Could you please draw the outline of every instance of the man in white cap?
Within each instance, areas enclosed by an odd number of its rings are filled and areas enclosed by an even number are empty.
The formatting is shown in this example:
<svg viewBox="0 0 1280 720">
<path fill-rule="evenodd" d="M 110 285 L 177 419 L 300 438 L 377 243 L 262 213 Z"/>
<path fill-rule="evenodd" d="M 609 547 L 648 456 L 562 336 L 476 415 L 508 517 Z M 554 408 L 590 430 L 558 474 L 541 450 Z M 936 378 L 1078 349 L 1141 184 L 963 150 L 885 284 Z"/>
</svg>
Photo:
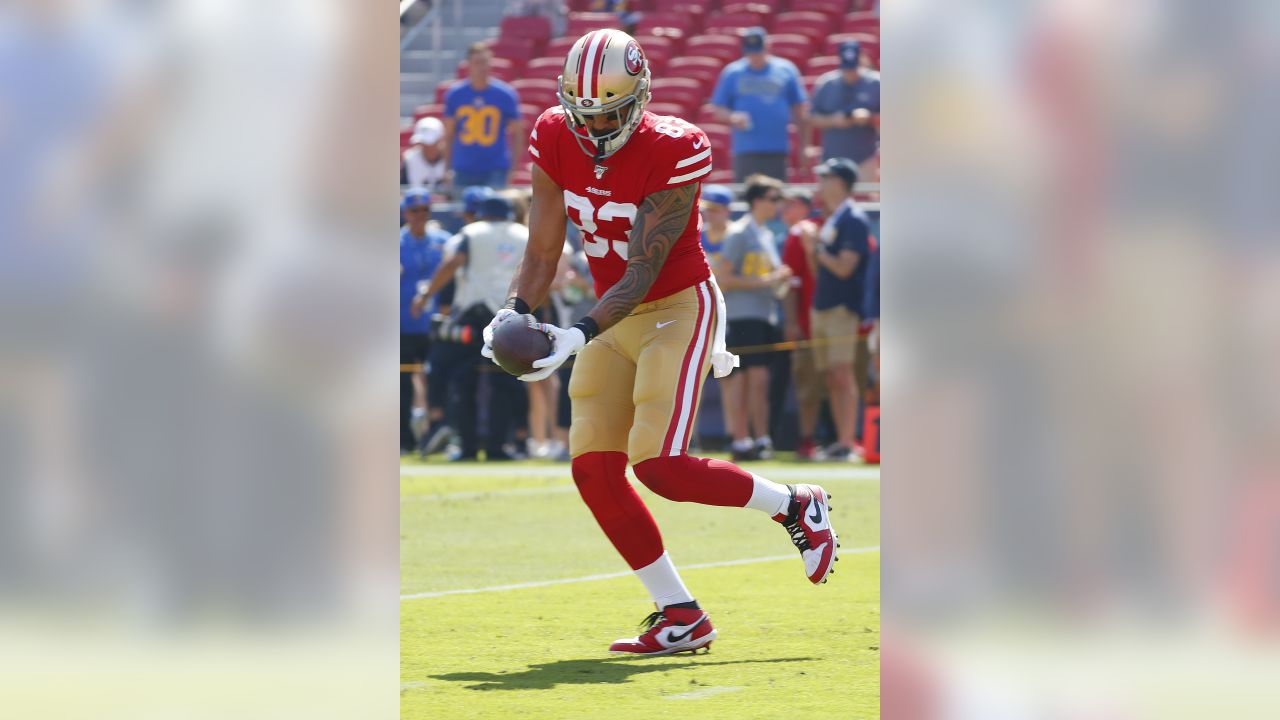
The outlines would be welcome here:
<svg viewBox="0 0 1280 720">
<path fill-rule="evenodd" d="M 411 140 L 411 146 L 402 153 L 409 187 L 437 191 L 445 184 L 447 169 L 445 162 L 442 142 L 444 131 L 443 121 L 434 117 L 424 117 L 417 122 Z"/>
</svg>

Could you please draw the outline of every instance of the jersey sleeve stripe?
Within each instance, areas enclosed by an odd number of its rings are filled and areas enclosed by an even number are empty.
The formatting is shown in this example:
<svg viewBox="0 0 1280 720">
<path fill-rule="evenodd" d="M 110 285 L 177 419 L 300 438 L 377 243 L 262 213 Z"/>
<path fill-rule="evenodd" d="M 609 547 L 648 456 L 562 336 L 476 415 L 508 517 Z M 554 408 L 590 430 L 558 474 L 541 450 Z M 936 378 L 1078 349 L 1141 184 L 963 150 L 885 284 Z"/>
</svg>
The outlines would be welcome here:
<svg viewBox="0 0 1280 720">
<path fill-rule="evenodd" d="M 678 169 L 684 167 L 691 165 L 710 156 L 711 152 L 711 148 L 707 148 L 706 150 L 698 154 L 682 160 L 676 163 L 674 167 Z"/>
<path fill-rule="evenodd" d="M 537 132 L 535 127 L 531 134 L 531 138 L 535 140 L 538 138 Z"/>
<path fill-rule="evenodd" d="M 712 167 L 709 162 L 707 165 L 700 169 L 684 175 L 674 176 L 667 181 L 668 184 L 672 184 L 689 180 L 708 174 L 711 171 Z"/>
<path fill-rule="evenodd" d="M 536 147 L 530 144 L 529 149 L 530 153 L 535 157 L 540 157 L 540 153 Z"/>
</svg>

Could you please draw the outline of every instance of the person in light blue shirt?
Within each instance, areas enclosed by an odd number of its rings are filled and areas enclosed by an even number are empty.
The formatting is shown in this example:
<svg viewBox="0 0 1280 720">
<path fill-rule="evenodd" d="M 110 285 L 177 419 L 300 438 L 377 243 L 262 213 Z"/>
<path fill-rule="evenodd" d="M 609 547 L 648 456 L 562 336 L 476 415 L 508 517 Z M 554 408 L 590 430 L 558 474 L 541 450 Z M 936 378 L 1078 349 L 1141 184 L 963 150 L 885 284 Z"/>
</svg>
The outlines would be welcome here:
<svg viewBox="0 0 1280 720">
<path fill-rule="evenodd" d="M 804 157 L 807 118 L 806 107 L 807 97 L 797 68 L 788 60 L 766 54 L 766 31 L 758 27 L 746 30 L 742 36 L 744 57 L 727 65 L 722 72 L 711 99 L 717 117 L 732 127 L 732 158 L 735 182 L 744 182 L 748 176 L 759 173 L 785 181 L 790 147 L 788 127 L 793 121 L 797 127 L 800 146 L 800 157 Z"/>
<path fill-rule="evenodd" d="M 400 336 L 401 364 L 418 365 L 426 363 L 430 349 L 430 314 L 412 314 L 411 305 L 420 285 L 429 280 L 441 262 L 449 235 L 441 230 L 429 227 L 430 213 L 430 194 L 422 189 L 412 189 L 401 199 L 401 211 L 406 220 L 400 234 Z M 417 439 L 426 418 L 427 388 L 422 371 L 401 372 L 401 392 L 400 425 L 402 455 L 417 448 Z"/>
<path fill-rule="evenodd" d="M 519 110 L 519 96 L 509 84 L 491 76 L 492 51 L 482 43 L 475 43 L 468 50 L 468 78 L 457 82 L 445 93 L 445 131 L 446 163 L 453 175 L 453 187 L 480 185 L 503 189 L 509 182 L 514 157 L 523 157 L 523 124 Z"/>
</svg>

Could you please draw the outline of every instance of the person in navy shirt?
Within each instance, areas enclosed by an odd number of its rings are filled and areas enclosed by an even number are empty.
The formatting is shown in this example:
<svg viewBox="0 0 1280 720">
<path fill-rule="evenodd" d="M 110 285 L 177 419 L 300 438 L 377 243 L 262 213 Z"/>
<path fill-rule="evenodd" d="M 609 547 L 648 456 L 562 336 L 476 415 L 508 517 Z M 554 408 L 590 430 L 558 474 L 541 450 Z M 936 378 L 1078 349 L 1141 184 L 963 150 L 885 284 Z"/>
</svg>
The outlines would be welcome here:
<svg viewBox="0 0 1280 720">
<path fill-rule="evenodd" d="M 513 157 L 523 157 L 523 124 L 519 111 L 519 96 L 509 84 L 491 76 L 490 68 L 492 53 L 484 43 L 475 43 L 467 50 L 468 78 L 455 83 L 445 95 L 445 142 L 448 166 L 451 170 L 454 188 L 481 185 L 499 189 L 508 185 Z"/>
<path fill-rule="evenodd" d="M 814 90 L 810 118 L 813 126 L 822 129 L 823 159 L 846 157 L 859 165 L 863 175 L 870 171 L 866 163 L 877 154 L 879 146 L 880 77 L 878 72 L 861 66 L 862 53 L 859 43 L 853 40 L 842 43 L 839 49 L 839 68 L 820 77 Z"/>
<path fill-rule="evenodd" d="M 857 351 L 859 327 L 864 306 L 869 255 L 872 243 L 867 216 L 854 204 L 851 194 L 857 182 L 857 166 L 848 158 L 837 158 L 825 162 L 816 169 L 819 179 L 819 196 L 829 216 L 817 236 L 805 239 L 806 250 L 813 259 L 816 272 L 814 296 L 811 314 L 811 336 L 815 343 L 814 368 L 825 375 L 833 417 L 836 425 L 837 441 L 824 452 L 829 459 L 850 459 L 855 440 L 857 403 L 859 395 L 854 364 Z"/>
<path fill-rule="evenodd" d="M 787 164 L 790 148 L 788 126 L 793 120 L 797 126 L 801 158 L 806 146 L 806 94 L 797 69 L 791 61 L 766 54 L 766 33 L 761 27 L 747 29 L 742 36 L 744 57 L 727 65 L 722 72 L 711 99 L 717 117 L 732 127 L 732 158 L 735 182 L 744 182 L 746 177 L 758 173 L 785 181 Z"/>
<path fill-rule="evenodd" d="M 409 309 L 420 284 L 428 281 L 441 261 L 449 235 L 443 231 L 427 227 L 430 216 L 430 194 L 422 189 L 414 189 L 407 192 L 401 201 L 401 211 L 407 221 L 400 232 L 400 348 L 402 364 L 420 364 L 426 361 L 429 351 L 430 313 L 424 313 L 415 318 Z M 401 372 L 400 431 L 401 453 L 413 452 L 417 445 L 415 426 L 420 426 L 426 419 L 426 388 L 423 372 Z"/>
</svg>

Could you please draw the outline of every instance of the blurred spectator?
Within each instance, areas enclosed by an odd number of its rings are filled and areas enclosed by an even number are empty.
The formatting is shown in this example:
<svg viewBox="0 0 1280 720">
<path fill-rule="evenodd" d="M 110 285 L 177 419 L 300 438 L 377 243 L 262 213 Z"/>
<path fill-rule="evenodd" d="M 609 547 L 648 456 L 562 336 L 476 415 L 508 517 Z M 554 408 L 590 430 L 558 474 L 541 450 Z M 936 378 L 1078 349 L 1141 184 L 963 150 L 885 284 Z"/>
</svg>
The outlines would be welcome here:
<svg viewBox="0 0 1280 720">
<path fill-rule="evenodd" d="M 455 186 L 485 185 L 494 188 L 505 187 L 509 182 L 512 158 L 523 156 L 523 123 L 520 116 L 518 94 L 509 84 L 491 76 L 492 51 L 484 44 L 477 41 L 467 51 L 468 78 L 454 83 L 445 95 L 445 139 L 447 158 Z"/>
<path fill-rule="evenodd" d="M 783 298 L 783 321 L 784 339 L 789 342 L 808 341 L 811 337 L 811 311 L 815 286 L 815 260 L 806 251 L 806 240 L 813 245 L 819 230 L 818 225 L 810 219 L 813 209 L 813 197 L 806 189 L 795 189 L 788 192 L 782 214 L 789 231 L 782 252 L 782 261 L 792 272 L 791 285 L 792 291 Z M 791 371 L 795 385 L 798 410 L 799 440 L 796 451 L 797 460 L 815 460 L 817 447 L 814 438 L 822 400 L 825 394 L 825 384 L 814 366 L 814 349 L 808 346 L 795 348 L 791 354 Z"/>
<path fill-rule="evenodd" d="M 407 221 L 400 233 L 400 351 L 402 364 L 424 364 L 428 359 L 430 322 L 421 312 L 415 315 L 411 312 L 412 301 L 440 264 L 449 235 L 438 229 L 427 227 L 430 216 L 430 197 L 426 191 L 412 188 L 403 197 L 400 208 Z M 400 446 L 402 455 L 416 449 L 426 420 L 427 392 L 423 371 L 401 372 L 400 425 Z"/>
<path fill-rule="evenodd" d="M 871 327 L 866 340 L 869 356 L 868 381 L 866 385 L 865 395 L 869 403 L 879 404 L 879 383 L 880 357 L 879 353 L 880 307 L 880 244 L 873 234 L 867 274 L 866 290 L 863 302 L 863 320 L 870 322 Z"/>
<path fill-rule="evenodd" d="M 641 13 L 633 11 L 631 12 L 623 12 L 619 14 L 619 26 L 622 31 L 634 37 L 638 31 L 638 26 L 643 17 Z"/>
<path fill-rule="evenodd" d="M 878 72 L 862 66 L 860 44 L 856 41 L 846 41 L 839 46 L 840 68 L 823 75 L 818 81 L 813 94 L 811 118 L 814 126 L 822 129 L 823 159 L 849 158 L 859 165 L 860 177 L 875 178 L 875 173 L 870 165 L 879 148 L 880 77 Z"/>
<path fill-rule="evenodd" d="M 815 342 L 814 365 L 817 371 L 824 372 L 838 439 L 824 452 L 828 459 L 846 460 L 851 458 L 854 445 L 858 394 L 854 370 L 860 314 L 866 291 L 866 278 L 870 245 L 869 223 L 864 213 L 856 207 L 851 195 L 858 178 L 857 167 L 850 159 L 836 158 L 825 162 L 817 168 L 820 199 L 829 216 L 816 238 L 801 235 L 816 271 L 816 279 L 811 324 L 812 337 Z"/>
<path fill-rule="evenodd" d="M 572 242 L 566 240 L 564 255 L 557 269 L 557 277 L 552 288 L 552 300 L 560 318 L 580 318 L 590 312 L 597 300 L 587 258 L 581 247 L 575 249 Z M 560 386 L 555 426 L 553 433 L 555 440 L 553 447 L 555 453 L 548 452 L 548 456 L 561 461 L 571 460 L 568 451 L 569 430 L 571 423 L 571 402 L 568 391 L 572 367 L 563 367 L 558 371 Z"/>
<path fill-rule="evenodd" d="M 458 274 L 451 324 L 453 328 L 451 342 L 442 343 L 452 357 L 448 366 L 450 375 L 442 380 L 452 394 L 451 417 L 459 437 L 460 453 L 453 460 L 475 460 L 478 452 L 477 405 L 480 368 L 491 369 L 492 365 L 479 354 L 481 332 L 505 301 L 510 281 L 524 252 L 528 236 L 527 228 L 512 222 L 512 208 L 508 199 L 495 195 L 479 201 L 477 221 L 466 226 L 450 241 L 443 261 L 424 290 L 414 300 L 414 310 L 420 312 L 430 297 Z M 486 460 L 513 460 L 503 448 L 514 414 L 512 407 L 524 391 L 522 383 L 505 372 L 485 372 L 489 382 L 488 429 L 486 440 Z"/>
<path fill-rule="evenodd" d="M 791 271 L 781 262 L 772 232 L 765 227 L 766 222 L 777 215 L 782 195 L 782 184 L 775 178 L 754 174 L 747 183 L 743 197 L 749 206 L 748 214 L 731 225 L 714 269 L 716 280 L 724 292 L 728 324 L 727 342 L 733 349 L 777 343 L 777 298 L 788 290 Z M 732 454 L 733 460 L 764 459 L 772 456 L 772 440 L 769 434 L 768 371 L 773 359 L 772 353 L 755 351 L 741 353 L 741 369 L 720 381 L 729 431 L 733 439 Z"/>
<path fill-rule="evenodd" d="M 728 230 L 730 218 L 730 208 L 733 198 L 732 190 L 722 185 L 709 185 L 702 188 L 700 206 L 703 223 L 701 234 L 701 243 L 709 261 L 713 268 L 720 252 L 723 240 Z"/>
<path fill-rule="evenodd" d="M 438 191 L 445 185 L 448 173 L 448 169 L 445 160 L 443 139 L 444 135 L 444 124 L 440 119 L 433 117 L 424 117 L 416 123 L 410 146 L 402 154 L 407 184 L 413 188 L 423 188 L 429 191 Z"/>
<path fill-rule="evenodd" d="M 711 100 L 718 118 L 732 127 L 732 151 L 735 182 L 742 182 L 750 175 L 759 173 L 785 181 L 790 147 L 788 128 L 790 122 L 796 123 L 802 158 L 805 150 L 806 95 L 798 70 L 791 61 L 766 54 L 766 33 L 761 27 L 747 29 L 741 37 L 744 57 L 729 64 L 722 71 Z"/>
</svg>

